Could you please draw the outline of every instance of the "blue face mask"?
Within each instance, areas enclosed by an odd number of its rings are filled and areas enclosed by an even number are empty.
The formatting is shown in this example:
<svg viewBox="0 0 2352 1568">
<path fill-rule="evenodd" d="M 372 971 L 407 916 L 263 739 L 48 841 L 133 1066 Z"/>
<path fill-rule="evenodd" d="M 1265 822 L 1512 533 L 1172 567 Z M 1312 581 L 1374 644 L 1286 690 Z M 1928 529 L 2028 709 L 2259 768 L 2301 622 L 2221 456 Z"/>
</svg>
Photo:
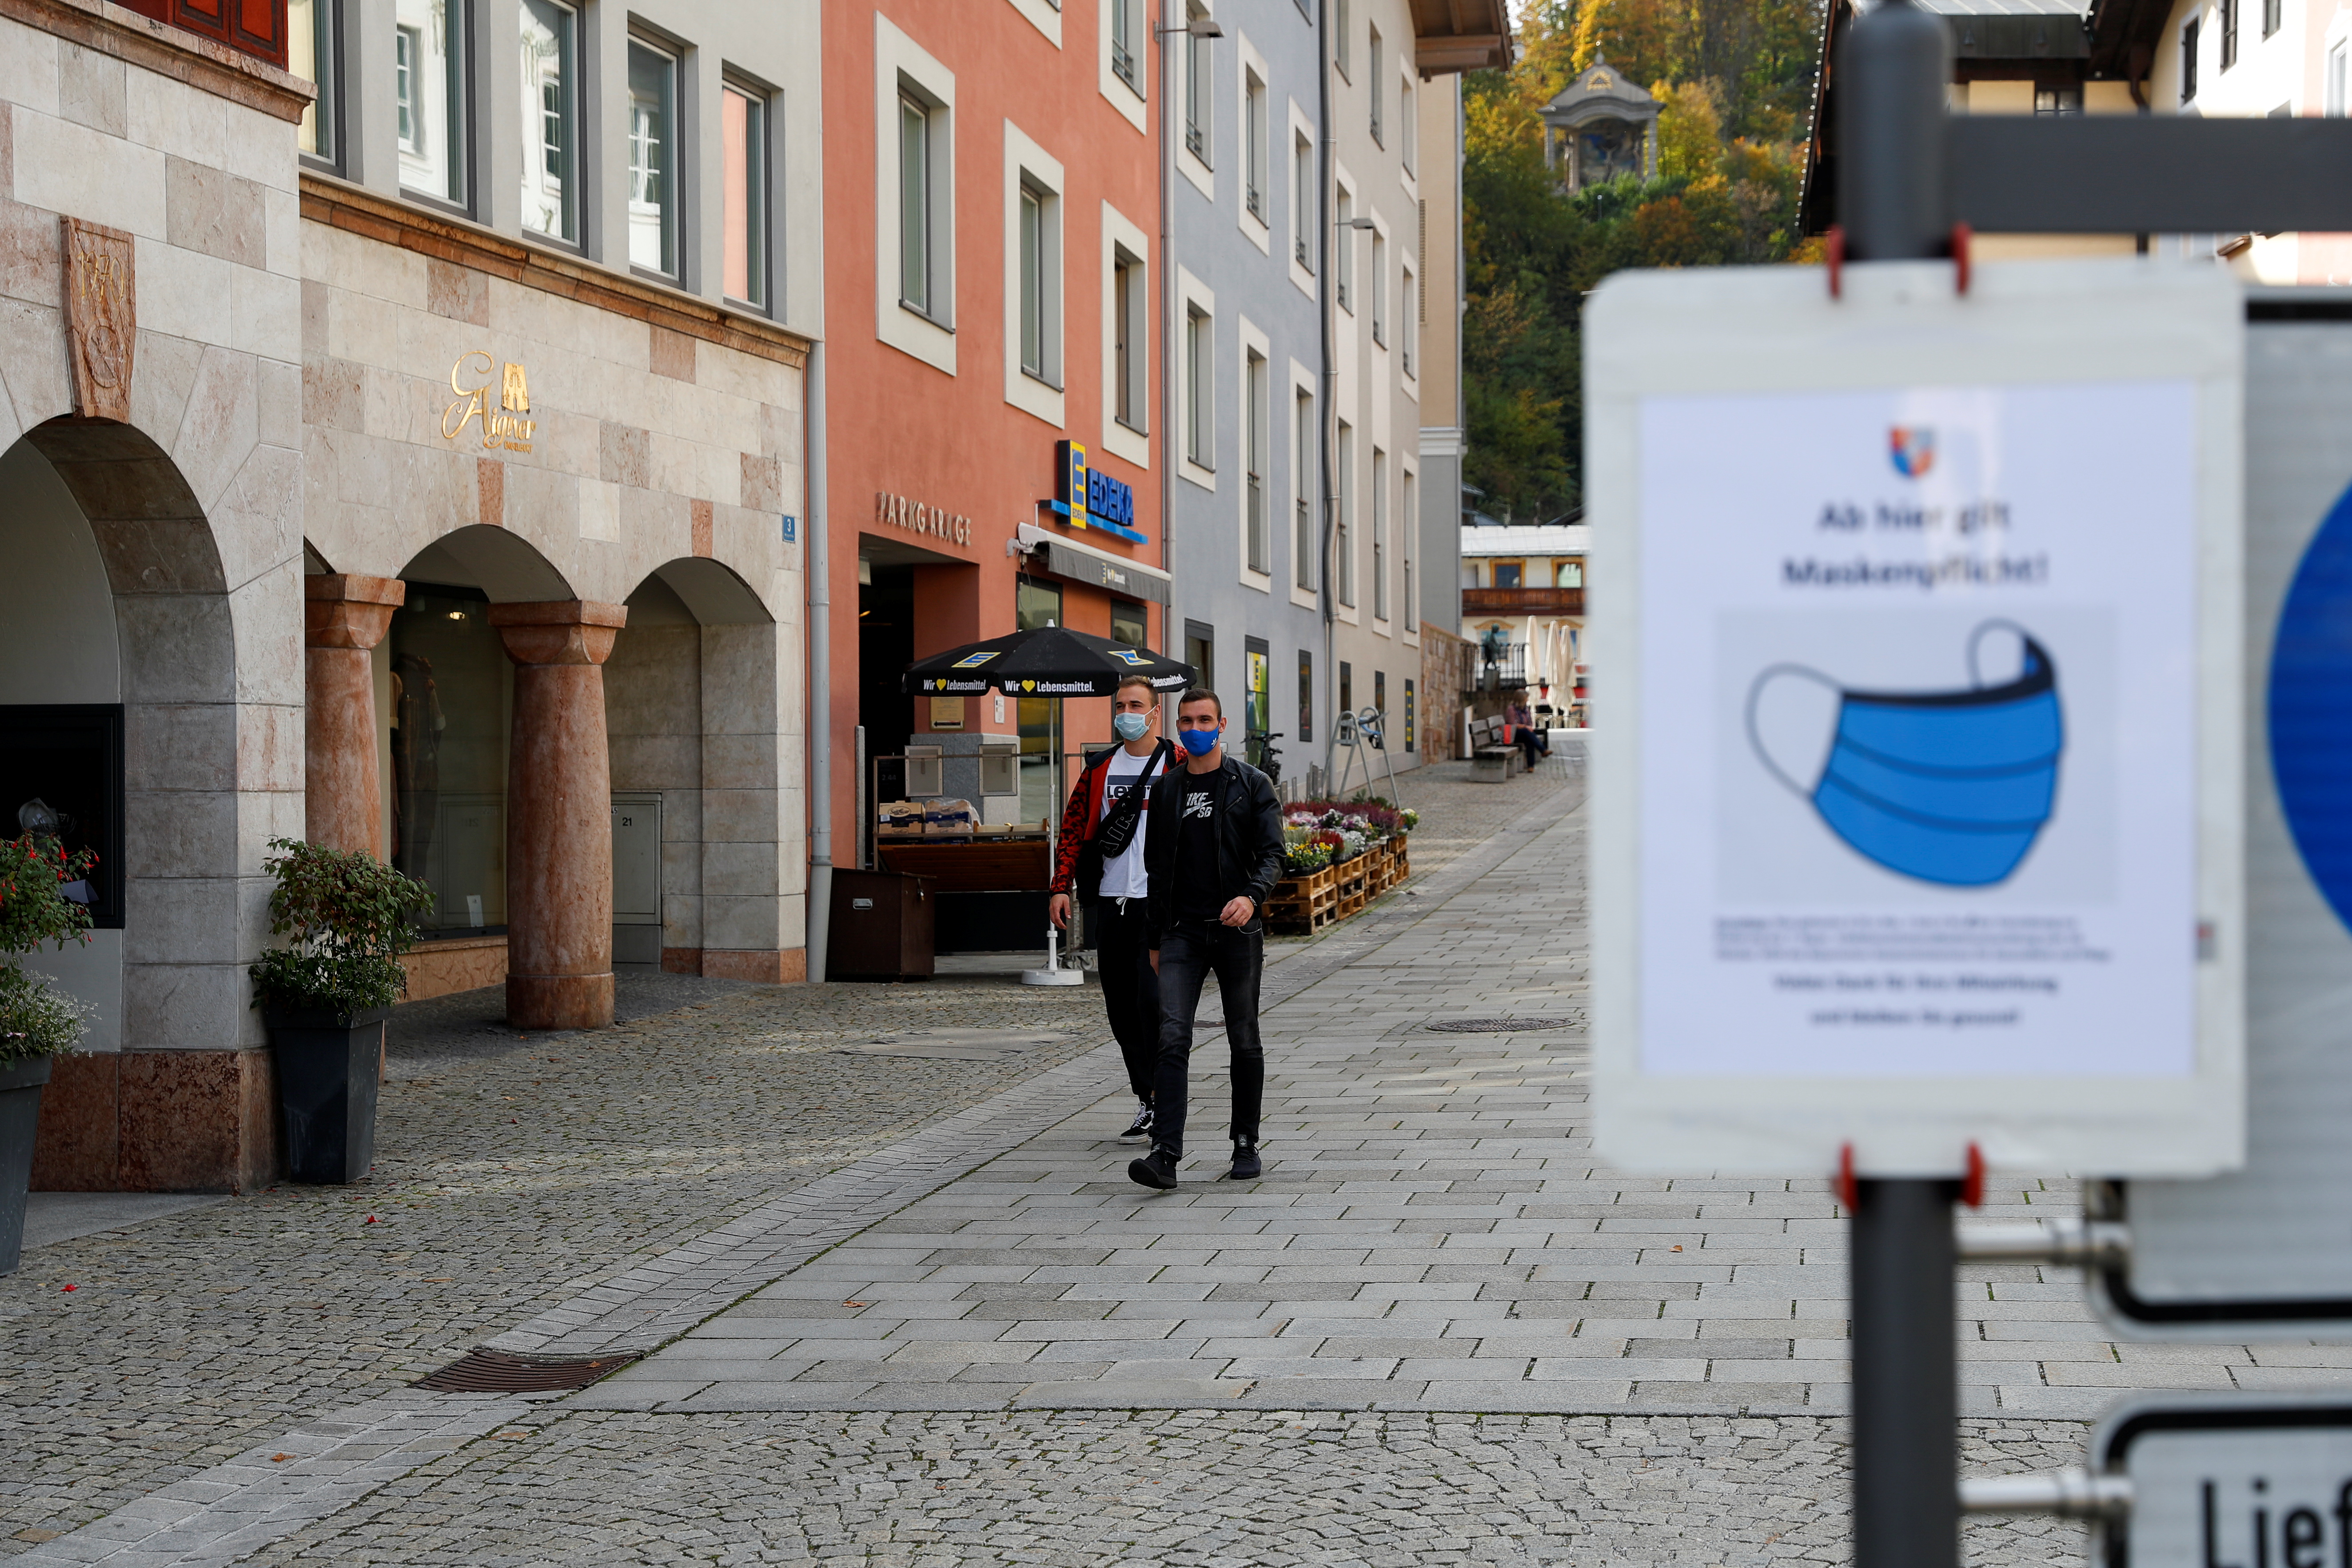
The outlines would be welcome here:
<svg viewBox="0 0 2352 1568">
<path fill-rule="evenodd" d="M 1185 748 L 1192 756 L 1202 757 L 1206 755 L 1219 744 L 1221 733 L 1216 728 L 1186 730 L 1180 731 L 1180 737 Z"/>
<path fill-rule="evenodd" d="M 2007 879 L 2021 864 L 2052 814 L 2064 732 L 2053 664 L 2045 647 L 2021 631 L 2024 658 L 2019 677 L 2004 685 L 1932 693 L 1891 693 L 1843 690 L 1835 736 L 1821 776 L 1809 791 L 1789 778 L 1767 757 L 1755 727 L 1756 701 L 1767 681 L 1782 673 L 1829 682 L 1817 672 L 1787 664 L 1764 671 L 1751 689 L 1748 709 L 1749 739 L 1776 777 L 1810 799 L 1825 824 L 1852 848 L 1890 871 L 1927 882 L 1954 887 L 1987 887 Z M 1971 670 L 1977 641 L 1999 622 L 1979 627 L 1969 643 Z"/>
<path fill-rule="evenodd" d="M 1150 718 L 1148 714 L 1130 712 L 1119 712 L 1113 716 L 1114 731 L 1121 741 L 1131 742 L 1140 739 L 1149 729 Z"/>
</svg>

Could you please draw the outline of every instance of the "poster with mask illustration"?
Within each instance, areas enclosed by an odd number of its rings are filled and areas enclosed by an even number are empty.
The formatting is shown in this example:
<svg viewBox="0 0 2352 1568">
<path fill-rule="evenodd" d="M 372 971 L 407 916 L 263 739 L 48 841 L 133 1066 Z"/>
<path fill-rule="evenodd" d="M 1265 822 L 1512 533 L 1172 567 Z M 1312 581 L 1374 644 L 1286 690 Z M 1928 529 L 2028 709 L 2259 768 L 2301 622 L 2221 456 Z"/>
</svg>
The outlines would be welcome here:
<svg viewBox="0 0 2352 1568">
<path fill-rule="evenodd" d="M 1604 1154 L 1645 1164 L 1833 1169 L 1849 1144 L 1865 1174 L 1958 1172 L 1971 1143 L 1992 1163 L 2041 1171 L 2221 1169 L 2236 1155 L 2224 945 L 2237 942 L 2234 850 L 2207 819 L 2236 722 L 2231 689 L 2214 684 L 2215 584 L 2236 519 L 2215 479 L 2235 467 L 2213 414 L 2236 403 L 2232 291 L 2138 267 L 1990 268 L 1963 301 L 1946 267 L 1899 267 L 1914 288 L 1830 302 L 1815 274 L 1748 279 L 1747 287 L 1838 329 L 1805 353 L 1746 356 L 1766 311 L 1730 311 L 1715 352 L 1675 360 L 1703 307 L 1687 302 L 1651 358 L 1601 399 L 1593 431 L 1595 663 L 1604 671 L 1596 828 Z M 2158 277 L 2156 307 L 2188 321 L 2161 353 L 2104 351 L 2122 318 L 2092 279 L 2123 292 Z M 1593 315 L 1596 361 L 1631 330 L 1624 300 Z M 2075 321 L 2031 273 L 2081 300 Z M 1705 279 L 1698 294 L 1738 293 L 1738 275 Z M 1685 279 L 1657 279 L 1651 293 L 1689 294 Z"/>
</svg>

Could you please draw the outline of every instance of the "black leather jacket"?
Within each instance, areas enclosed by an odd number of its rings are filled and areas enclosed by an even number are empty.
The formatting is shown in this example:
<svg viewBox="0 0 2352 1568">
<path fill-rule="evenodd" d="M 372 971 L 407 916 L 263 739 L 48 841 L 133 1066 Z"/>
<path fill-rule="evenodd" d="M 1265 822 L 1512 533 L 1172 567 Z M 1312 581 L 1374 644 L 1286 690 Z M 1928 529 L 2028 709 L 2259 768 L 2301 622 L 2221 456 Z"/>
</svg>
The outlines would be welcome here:
<svg viewBox="0 0 2352 1568">
<path fill-rule="evenodd" d="M 1267 775 L 1228 753 L 1223 760 L 1226 809 L 1220 814 L 1216 876 L 1219 904 L 1244 895 L 1261 909 L 1281 875 L 1284 857 L 1283 812 Z M 1156 780 L 1151 793 L 1144 854 L 1149 884 L 1148 910 L 1151 948 L 1158 950 L 1161 935 L 1174 925 L 1181 906 L 1181 887 L 1203 868 L 1180 861 L 1177 853 L 1181 790 L 1189 771 L 1181 759 Z M 1255 914 L 1248 930 L 1263 930 L 1260 918 Z"/>
</svg>

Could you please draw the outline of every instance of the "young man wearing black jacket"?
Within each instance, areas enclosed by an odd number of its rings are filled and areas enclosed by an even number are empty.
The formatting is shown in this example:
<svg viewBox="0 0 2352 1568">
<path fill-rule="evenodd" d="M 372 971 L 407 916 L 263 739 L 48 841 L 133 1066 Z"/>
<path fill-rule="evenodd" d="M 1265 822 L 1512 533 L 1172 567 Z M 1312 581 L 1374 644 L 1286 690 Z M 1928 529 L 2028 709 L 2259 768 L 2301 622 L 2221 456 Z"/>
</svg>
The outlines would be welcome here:
<svg viewBox="0 0 2352 1568">
<path fill-rule="evenodd" d="M 1223 752 L 1225 721 L 1216 694 L 1196 687 L 1178 703 L 1178 737 L 1186 750 L 1183 766 L 1171 769 L 1152 785 L 1145 845 L 1150 938 L 1160 981 L 1161 1013 L 1152 1150 L 1129 1167 L 1132 1181 L 1165 1190 L 1177 1186 L 1188 1100 L 1189 1058 L 1201 989 L 1208 973 L 1218 977 L 1231 1055 L 1233 1178 L 1254 1179 L 1262 1173 L 1257 1148 L 1265 1073 L 1256 1012 L 1265 934 L 1260 911 L 1280 874 L 1283 858 L 1282 816 L 1273 785 L 1264 773 Z"/>
</svg>

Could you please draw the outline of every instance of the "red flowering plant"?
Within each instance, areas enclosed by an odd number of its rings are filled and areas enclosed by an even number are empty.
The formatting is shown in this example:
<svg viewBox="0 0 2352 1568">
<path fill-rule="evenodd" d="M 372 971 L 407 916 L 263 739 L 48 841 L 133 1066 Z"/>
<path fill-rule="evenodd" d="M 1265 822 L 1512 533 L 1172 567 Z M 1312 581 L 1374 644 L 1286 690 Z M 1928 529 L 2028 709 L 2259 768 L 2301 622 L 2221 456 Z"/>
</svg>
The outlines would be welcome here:
<svg viewBox="0 0 2352 1568">
<path fill-rule="evenodd" d="M 391 1005 L 405 992 L 405 973 L 397 958 L 416 942 L 414 916 L 431 906 L 432 890 L 362 851 L 341 851 L 302 841 L 274 839 L 263 868 L 277 879 L 268 904 L 272 935 L 292 938 L 290 945 L 268 949 L 247 973 L 255 984 L 254 1006 L 355 1015 Z"/>
<path fill-rule="evenodd" d="M 26 971 L 15 959 L 53 942 L 60 952 L 69 943 L 87 943 L 91 919 L 88 906 L 66 896 L 68 886 L 85 883 L 98 858 L 92 850 L 68 851 L 55 838 L 30 835 L 0 842 L 0 1065 L 70 1051 L 79 1043 L 93 1008 L 58 988 L 51 977 Z"/>
</svg>

